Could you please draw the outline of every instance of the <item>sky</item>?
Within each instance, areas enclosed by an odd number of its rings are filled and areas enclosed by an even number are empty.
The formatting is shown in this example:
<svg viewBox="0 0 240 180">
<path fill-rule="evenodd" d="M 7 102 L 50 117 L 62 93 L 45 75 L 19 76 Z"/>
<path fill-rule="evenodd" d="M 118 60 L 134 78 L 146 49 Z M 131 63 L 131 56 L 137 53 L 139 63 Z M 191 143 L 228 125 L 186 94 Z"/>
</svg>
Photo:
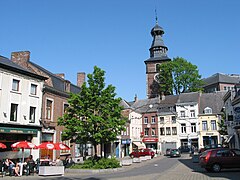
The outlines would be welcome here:
<svg viewBox="0 0 240 180">
<path fill-rule="evenodd" d="M 171 59 L 177 57 L 182 57 L 198 67 L 199 73 L 204 79 L 216 73 L 233 74 L 240 74 L 240 60 L 239 56 L 240 48 L 240 0 L 234 0 L 145 0 L 41 0 L 37 1 L 29 0 L 0 0 L 0 55 L 10 58 L 11 52 L 22 51 L 31 51 L 31 61 L 54 73 L 64 73 L 66 79 L 76 84 L 78 72 L 92 73 L 95 65 L 106 72 L 105 77 L 106 86 L 110 84 L 116 87 L 117 96 L 129 101 L 133 101 L 136 94 L 139 99 L 146 99 L 146 67 L 144 61 L 150 57 L 149 49 L 153 40 L 150 31 L 156 24 L 155 18 L 157 13 L 158 23 L 164 30 L 163 40 L 168 49 L 168 55 Z"/>
</svg>

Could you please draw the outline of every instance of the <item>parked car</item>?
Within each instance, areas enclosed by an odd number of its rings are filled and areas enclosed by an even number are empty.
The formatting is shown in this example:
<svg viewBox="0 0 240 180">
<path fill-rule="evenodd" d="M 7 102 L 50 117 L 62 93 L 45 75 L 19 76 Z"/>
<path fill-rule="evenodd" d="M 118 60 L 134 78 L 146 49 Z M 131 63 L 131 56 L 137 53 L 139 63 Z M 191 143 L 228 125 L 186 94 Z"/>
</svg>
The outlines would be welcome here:
<svg viewBox="0 0 240 180">
<path fill-rule="evenodd" d="M 212 145 L 207 145 L 203 147 L 205 148 L 200 148 L 199 152 L 198 152 L 201 156 L 201 152 L 202 153 L 207 150 L 211 149 L 222 148 L 222 145 L 220 144 L 210 144 Z"/>
<path fill-rule="evenodd" d="M 136 150 L 131 153 L 130 152 L 130 157 L 133 158 L 134 157 L 147 156 L 151 156 L 152 159 L 155 155 L 155 152 L 150 149 L 146 148 L 147 149 L 140 149 Z"/>
<path fill-rule="evenodd" d="M 222 170 L 220 169 L 229 168 L 240 168 L 240 150 L 238 149 L 217 148 L 216 148 L 215 149 L 211 149 L 204 151 L 200 157 L 200 165 L 208 171 L 220 172 Z"/>
<path fill-rule="evenodd" d="M 166 154 L 164 155 L 169 156 L 170 156 L 170 153 L 171 149 L 169 148 L 167 149 L 166 150 Z"/>
<path fill-rule="evenodd" d="M 181 157 L 181 154 L 179 149 L 171 149 L 170 152 L 170 157 Z"/>
</svg>

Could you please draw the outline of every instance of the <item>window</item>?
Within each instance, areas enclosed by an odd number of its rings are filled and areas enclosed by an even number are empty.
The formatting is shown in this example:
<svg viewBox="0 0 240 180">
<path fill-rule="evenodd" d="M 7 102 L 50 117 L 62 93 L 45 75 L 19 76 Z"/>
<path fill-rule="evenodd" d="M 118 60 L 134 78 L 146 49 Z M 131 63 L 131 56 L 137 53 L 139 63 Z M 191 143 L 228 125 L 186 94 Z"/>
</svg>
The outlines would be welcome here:
<svg viewBox="0 0 240 180">
<path fill-rule="evenodd" d="M 14 79 L 13 78 L 12 86 L 12 90 L 15 91 L 19 91 L 19 82 L 21 81 Z"/>
<path fill-rule="evenodd" d="M 204 113 L 207 114 L 212 114 L 212 109 L 208 107 L 207 106 L 204 110 Z"/>
<path fill-rule="evenodd" d="M 186 133 L 186 124 L 181 124 L 181 133 Z"/>
<path fill-rule="evenodd" d="M 211 130 L 217 130 L 216 124 L 216 120 L 211 120 Z"/>
<path fill-rule="evenodd" d="M 208 129 L 207 126 L 207 121 L 202 121 L 202 130 L 207 130 Z"/>
<path fill-rule="evenodd" d="M 144 135 L 147 136 L 149 135 L 149 128 L 145 128 L 144 131 Z"/>
<path fill-rule="evenodd" d="M 11 110 L 10 114 L 11 112 L 10 117 L 10 121 L 17 121 L 17 116 L 18 104 L 13 104 L 12 102 L 11 106 Z"/>
<path fill-rule="evenodd" d="M 37 85 L 33 84 L 31 84 L 31 88 L 30 93 L 32 95 L 36 95 L 37 93 Z"/>
<path fill-rule="evenodd" d="M 185 111 L 180 111 L 180 115 L 181 117 L 185 117 Z"/>
<path fill-rule="evenodd" d="M 171 119 L 172 119 L 172 123 L 176 123 L 176 116 L 172 116 Z"/>
<path fill-rule="evenodd" d="M 152 136 L 156 136 L 156 129 L 154 128 L 152 128 Z"/>
<path fill-rule="evenodd" d="M 160 128 L 160 135 L 165 135 L 165 133 L 164 128 Z"/>
<path fill-rule="evenodd" d="M 148 124 L 148 117 L 144 117 L 144 124 Z"/>
<path fill-rule="evenodd" d="M 66 113 L 66 110 L 69 106 L 69 104 L 64 104 L 64 105 L 63 109 L 64 107 L 63 112 Z"/>
<path fill-rule="evenodd" d="M 164 124 L 164 117 L 160 117 L 160 124 Z"/>
<path fill-rule="evenodd" d="M 35 117 L 36 107 L 30 107 L 29 121 L 30 123 L 34 123 L 35 121 Z"/>
<path fill-rule="evenodd" d="M 46 119 L 51 120 L 52 118 L 52 106 L 53 102 L 51 100 L 47 99 L 46 110 Z"/>
<path fill-rule="evenodd" d="M 176 127 L 172 127 L 172 135 L 177 135 L 177 128 Z"/>
<path fill-rule="evenodd" d="M 191 117 L 195 117 L 195 110 L 190 110 L 190 115 Z"/>
<path fill-rule="evenodd" d="M 171 132 L 170 127 L 166 127 L 166 135 L 171 135 Z"/>
<path fill-rule="evenodd" d="M 154 124 L 156 123 L 155 116 L 152 116 L 151 119 L 151 123 Z"/>
<path fill-rule="evenodd" d="M 196 132 L 196 123 L 191 123 L 191 132 L 194 132 L 192 133 Z"/>
</svg>

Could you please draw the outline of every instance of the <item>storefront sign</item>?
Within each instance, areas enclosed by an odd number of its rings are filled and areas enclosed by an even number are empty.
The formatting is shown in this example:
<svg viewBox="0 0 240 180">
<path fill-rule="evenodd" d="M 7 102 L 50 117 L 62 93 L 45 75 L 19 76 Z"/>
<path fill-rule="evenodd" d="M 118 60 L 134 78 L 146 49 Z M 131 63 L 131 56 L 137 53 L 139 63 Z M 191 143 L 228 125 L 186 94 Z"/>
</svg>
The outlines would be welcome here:
<svg viewBox="0 0 240 180">
<path fill-rule="evenodd" d="M 143 138 L 143 142 L 158 142 L 158 138 Z"/>
<path fill-rule="evenodd" d="M 20 134 L 30 134 L 37 135 L 37 131 L 36 129 L 22 128 L 16 128 L 4 127 L 0 127 L 0 133 L 5 133 Z"/>
<path fill-rule="evenodd" d="M 131 139 L 123 139 L 121 140 L 122 144 L 130 144 L 131 143 Z"/>
</svg>

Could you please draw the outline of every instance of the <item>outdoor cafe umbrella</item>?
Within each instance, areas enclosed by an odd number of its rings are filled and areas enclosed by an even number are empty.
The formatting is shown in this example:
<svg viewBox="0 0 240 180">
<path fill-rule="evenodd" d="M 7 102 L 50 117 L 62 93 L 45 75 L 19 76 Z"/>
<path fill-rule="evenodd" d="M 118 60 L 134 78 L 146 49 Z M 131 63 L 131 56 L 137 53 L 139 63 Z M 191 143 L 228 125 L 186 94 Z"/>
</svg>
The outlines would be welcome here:
<svg viewBox="0 0 240 180">
<path fill-rule="evenodd" d="M 4 149 L 7 148 L 6 145 L 0 142 L 0 148 Z"/>
<path fill-rule="evenodd" d="M 42 149 L 52 150 L 55 149 L 54 143 L 48 142 L 45 142 L 41 143 L 41 144 L 37 146 L 37 148 Z"/>
<path fill-rule="evenodd" d="M 17 142 L 11 145 L 12 148 L 21 148 L 22 150 L 22 162 L 24 162 L 24 149 L 31 149 L 36 148 L 38 147 L 34 144 L 30 142 L 24 141 L 20 141 L 18 142 Z"/>
<path fill-rule="evenodd" d="M 70 147 L 63 143 L 59 142 L 58 143 L 54 143 L 55 149 L 56 150 L 70 150 Z"/>
</svg>

